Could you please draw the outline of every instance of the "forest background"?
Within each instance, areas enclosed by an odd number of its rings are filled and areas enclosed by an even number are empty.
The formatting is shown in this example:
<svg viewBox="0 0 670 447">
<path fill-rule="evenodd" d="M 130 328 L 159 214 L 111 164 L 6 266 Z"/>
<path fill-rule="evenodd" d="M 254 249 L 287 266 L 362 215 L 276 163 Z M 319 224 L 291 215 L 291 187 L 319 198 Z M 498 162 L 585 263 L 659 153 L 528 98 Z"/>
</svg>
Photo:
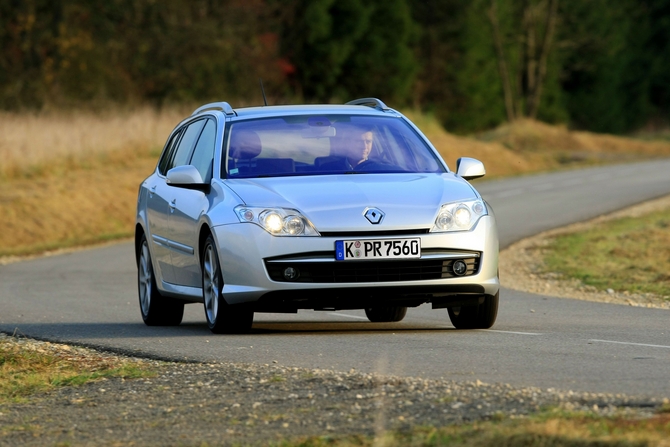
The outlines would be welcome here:
<svg viewBox="0 0 670 447">
<path fill-rule="evenodd" d="M 258 80 L 263 79 L 269 103 L 342 102 L 359 97 L 376 96 L 395 108 L 411 108 L 434 115 L 448 131 L 465 134 L 492 128 L 505 121 L 523 116 L 595 132 L 624 133 L 644 127 L 667 127 L 670 116 L 670 0 L 124 0 L 4 0 L 0 2 L 0 111 L 27 111 L 106 108 L 112 105 L 152 105 L 158 107 L 226 100 L 237 106 L 263 103 Z"/>
</svg>

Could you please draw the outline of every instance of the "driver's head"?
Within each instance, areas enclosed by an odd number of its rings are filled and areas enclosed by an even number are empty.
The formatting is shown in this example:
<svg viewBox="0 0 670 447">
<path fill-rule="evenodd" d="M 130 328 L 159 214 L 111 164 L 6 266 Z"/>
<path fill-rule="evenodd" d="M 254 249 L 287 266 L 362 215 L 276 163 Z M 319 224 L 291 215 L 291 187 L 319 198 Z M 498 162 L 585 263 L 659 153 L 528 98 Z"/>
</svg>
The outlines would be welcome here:
<svg viewBox="0 0 670 447">
<path fill-rule="evenodd" d="M 360 134 L 360 138 L 364 147 L 364 157 L 366 160 L 369 156 L 372 149 L 373 139 L 373 135 L 372 131 L 368 130 L 365 130 Z"/>
<path fill-rule="evenodd" d="M 353 165 L 360 163 L 368 159 L 372 148 L 373 138 L 373 134 L 370 130 L 356 126 L 350 125 L 342 126 L 337 129 L 337 136 L 335 145 L 336 153 L 343 156 L 347 157 Z"/>
</svg>

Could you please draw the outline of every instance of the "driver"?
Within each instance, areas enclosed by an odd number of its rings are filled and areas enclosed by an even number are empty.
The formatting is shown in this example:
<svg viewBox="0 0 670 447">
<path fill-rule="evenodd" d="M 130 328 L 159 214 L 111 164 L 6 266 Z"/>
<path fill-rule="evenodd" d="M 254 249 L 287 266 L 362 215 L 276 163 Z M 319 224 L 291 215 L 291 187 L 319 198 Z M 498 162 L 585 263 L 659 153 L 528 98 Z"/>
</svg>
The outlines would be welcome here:
<svg viewBox="0 0 670 447">
<path fill-rule="evenodd" d="M 373 134 L 371 130 L 353 126 L 343 126 L 338 129 L 338 135 L 333 139 L 331 149 L 331 154 L 340 157 L 334 161 L 324 164 L 322 168 L 330 170 L 338 170 L 351 171 L 357 166 L 367 161 L 372 149 L 373 139 Z"/>
</svg>

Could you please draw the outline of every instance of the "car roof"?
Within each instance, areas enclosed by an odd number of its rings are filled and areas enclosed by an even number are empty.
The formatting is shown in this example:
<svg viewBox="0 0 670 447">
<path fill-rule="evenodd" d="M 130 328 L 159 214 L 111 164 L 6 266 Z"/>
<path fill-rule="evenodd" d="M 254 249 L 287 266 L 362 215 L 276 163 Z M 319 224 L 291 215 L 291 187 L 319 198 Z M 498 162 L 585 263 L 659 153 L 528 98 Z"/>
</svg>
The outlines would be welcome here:
<svg viewBox="0 0 670 447">
<path fill-rule="evenodd" d="M 280 106 L 269 106 L 251 107 L 234 109 L 238 118 L 270 117 L 275 116 L 298 115 L 327 114 L 349 114 L 382 115 L 389 115 L 389 112 L 396 112 L 389 109 L 384 111 L 365 106 L 349 105 L 284 105 Z M 392 114 L 397 116 L 397 113 Z"/>
<path fill-rule="evenodd" d="M 234 109 L 228 102 L 219 102 L 206 104 L 200 107 L 193 112 L 192 117 L 207 112 L 218 111 L 224 113 L 230 120 L 243 119 L 251 119 L 261 117 L 296 115 L 327 114 L 357 114 L 401 117 L 400 113 L 390 108 L 380 100 L 376 98 L 362 98 L 343 104 L 286 105 L 244 107 Z"/>
</svg>

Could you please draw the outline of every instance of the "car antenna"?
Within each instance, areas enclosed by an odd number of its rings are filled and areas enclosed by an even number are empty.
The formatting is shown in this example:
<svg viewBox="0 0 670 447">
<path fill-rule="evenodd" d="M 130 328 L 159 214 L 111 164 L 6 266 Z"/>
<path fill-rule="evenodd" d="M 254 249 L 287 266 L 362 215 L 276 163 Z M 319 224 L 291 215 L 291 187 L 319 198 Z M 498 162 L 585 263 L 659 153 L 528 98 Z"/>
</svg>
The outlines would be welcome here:
<svg viewBox="0 0 670 447">
<path fill-rule="evenodd" d="M 268 105 L 264 88 L 262 78 L 259 78 L 260 85 L 263 97 L 265 107 L 266 106 Z"/>
</svg>

